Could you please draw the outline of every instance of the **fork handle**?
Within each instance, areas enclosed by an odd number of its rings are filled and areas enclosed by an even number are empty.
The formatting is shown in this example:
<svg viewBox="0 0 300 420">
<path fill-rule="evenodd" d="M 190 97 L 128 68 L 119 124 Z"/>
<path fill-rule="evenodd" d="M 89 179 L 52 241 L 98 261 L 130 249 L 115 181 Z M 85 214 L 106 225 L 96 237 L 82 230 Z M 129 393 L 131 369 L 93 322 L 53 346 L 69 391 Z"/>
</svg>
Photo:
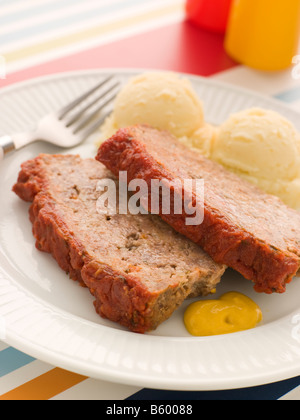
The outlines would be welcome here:
<svg viewBox="0 0 300 420">
<path fill-rule="evenodd" d="M 11 152 L 16 150 L 15 144 L 12 138 L 13 137 L 7 136 L 2 136 L 4 137 L 0 137 L 0 160 L 3 160 L 5 156 L 9 154 Z"/>
</svg>

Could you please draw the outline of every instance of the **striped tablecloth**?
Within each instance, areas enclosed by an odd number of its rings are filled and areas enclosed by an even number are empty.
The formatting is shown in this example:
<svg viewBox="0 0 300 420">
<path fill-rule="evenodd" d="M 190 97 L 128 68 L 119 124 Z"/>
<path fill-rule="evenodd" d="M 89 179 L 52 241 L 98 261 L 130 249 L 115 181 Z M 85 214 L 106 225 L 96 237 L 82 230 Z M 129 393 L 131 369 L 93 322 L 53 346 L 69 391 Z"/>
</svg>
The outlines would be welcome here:
<svg viewBox="0 0 300 420">
<path fill-rule="evenodd" d="M 210 77 L 242 86 L 276 97 L 300 111 L 300 81 L 296 68 L 278 73 L 261 73 L 236 64 L 224 53 L 222 36 L 206 32 L 185 21 L 183 0 L 29 0 L 0 0 L 0 87 L 47 74 L 83 69 L 116 67 L 121 68 L 166 69 Z M 67 400 L 182 400 L 268 400 L 289 399 L 300 400 L 300 377 L 274 384 L 243 390 L 208 392 L 173 392 L 143 389 L 104 382 L 68 372 L 35 359 L 5 344 L 0 342 L 0 400 L 40 399 Z"/>
</svg>

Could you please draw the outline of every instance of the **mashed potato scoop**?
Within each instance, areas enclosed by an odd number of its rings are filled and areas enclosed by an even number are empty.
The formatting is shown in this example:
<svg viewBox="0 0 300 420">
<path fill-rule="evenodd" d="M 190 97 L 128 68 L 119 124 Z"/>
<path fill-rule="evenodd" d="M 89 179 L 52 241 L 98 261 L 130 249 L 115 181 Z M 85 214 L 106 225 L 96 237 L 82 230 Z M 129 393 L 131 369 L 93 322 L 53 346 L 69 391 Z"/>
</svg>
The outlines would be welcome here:
<svg viewBox="0 0 300 420">
<path fill-rule="evenodd" d="M 189 137 L 197 130 L 204 125 L 204 118 L 203 105 L 194 91 L 192 85 L 189 80 L 181 77 L 175 73 L 163 72 L 154 72 L 152 73 L 146 73 L 133 78 L 126 84 L 117 97 L 112 115 L 108 118 L 102 128 L 103 137 L 109 137 L 116 131 L 121 128 L 137 124 L 147 124 L 155 128 L 168 131 L 179 138 L 184 136 Z"/>
<path fill-rule="evenodd" d="M 212 146 L 211 158 L 259 187 L 268 193 L 278 196 L 288 205 L 295 208 L 300 208 L 300 136 L 293 124 L 276 112 L 257 108 L 253 108 L 231 115 L 227 121 L 220 126 Z"/>
</svg>

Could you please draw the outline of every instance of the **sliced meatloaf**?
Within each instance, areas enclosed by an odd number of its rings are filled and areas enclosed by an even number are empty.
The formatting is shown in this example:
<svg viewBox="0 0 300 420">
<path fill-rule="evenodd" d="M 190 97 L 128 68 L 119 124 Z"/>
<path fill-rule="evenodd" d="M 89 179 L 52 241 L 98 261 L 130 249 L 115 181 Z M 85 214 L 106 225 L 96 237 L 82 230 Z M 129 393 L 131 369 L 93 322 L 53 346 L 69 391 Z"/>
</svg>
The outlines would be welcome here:
<svg viewBox="0 0 300 420">
<path fill-rule="evenodd" d="M 97 201 L 102 193 L 97 190 L 98 182 L 104 179 L 114 179 L 113 175 L 100 163 L 93 159 L 83 160 L 78 156 L 41 155 L 36 158 L 23 164 L 17 184 L 13 188 L 14 192 L 25 201 L 33 202 L 30 208 L 30 219 L 33 225 L 33 231 L 38 249 L 52 254 L 60 266 L 73 279 L 88 287 L 95 298 L 95 310 L 104 318 L 117 322 L 135 332 L 143 333 L 154 329 L 171 315 L 188 296 L 208 295 L 215 288 L 225 270 L 225 266 L 217 264 L 195 244 L 176 232 L 155 215 L 122 215 L 108 216 L 97 211 Z"/>
<path fill-rule="evenodd" d="M 256 291 L 270 293 L 275 292 L 284 293 L 287 285 L 298 272 L 300 264 L 300 213 L 287 207 L 278 198 L 266 194 L 221 166 L 187 148 L 167 132 L 161 132 L 146 126 L 137 126 L 122 129 L 100 147 L 97 158 L 101 162 L 116 175 L 121 171 L 128 171 L 128 181 L 137 178 L 141 178 L 148 182 L 151 191 L 151 180 L 156 179 L 169 181 L 191 179 L 205 179 L 204 222 L 196 226 L 188 226 L 186 222 L 186 214 L 179 215 L 174 212 L 167 215 L 161 212 L 160 216 L 176 230 L 199 245 L 218 263 L 225 264 L 241 273 L 244 277 L 254 282 Z"/>
</svg>

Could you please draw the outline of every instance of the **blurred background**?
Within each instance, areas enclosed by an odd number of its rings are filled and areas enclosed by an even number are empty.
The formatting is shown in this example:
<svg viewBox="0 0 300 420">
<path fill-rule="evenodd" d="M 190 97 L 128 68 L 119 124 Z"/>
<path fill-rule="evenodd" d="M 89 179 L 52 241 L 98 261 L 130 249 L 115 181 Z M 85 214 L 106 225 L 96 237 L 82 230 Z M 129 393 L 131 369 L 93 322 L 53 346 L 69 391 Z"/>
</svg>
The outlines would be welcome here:
<svg viewBox="0 0 300 420">
<path fill-rule="evenodd" d="M 300 0 L 290 0 L 286 2 L 278 0 L 76 0 L 1 0 L 0 26 L 1 30 L 0 48 L 2 75 L 0 82 L 2 86 L 22 79 L 56 72 L 92 68 L 126 67 L 137 68 L 166 69 L 206 76 L 211 76 L 242 65 L 254 71 L 246 72 L 242 81 L 233 76 L 236 84 L 247 84 L 250 88 L 269 77 L 278 83 L 278 91 L 287 87 L 291 74 L 290 68 L 294 57 L 294 65 L 298 63 L 299 18 Z M 255 71 L 262 70 L 272 73 L 260 74 L 261 78 L 255 78 Z M 6 81 L 3 77 L 4 61 L 6 65 Z M 293 76 L 300 76 L 295 69 Z"/>
</svg>

